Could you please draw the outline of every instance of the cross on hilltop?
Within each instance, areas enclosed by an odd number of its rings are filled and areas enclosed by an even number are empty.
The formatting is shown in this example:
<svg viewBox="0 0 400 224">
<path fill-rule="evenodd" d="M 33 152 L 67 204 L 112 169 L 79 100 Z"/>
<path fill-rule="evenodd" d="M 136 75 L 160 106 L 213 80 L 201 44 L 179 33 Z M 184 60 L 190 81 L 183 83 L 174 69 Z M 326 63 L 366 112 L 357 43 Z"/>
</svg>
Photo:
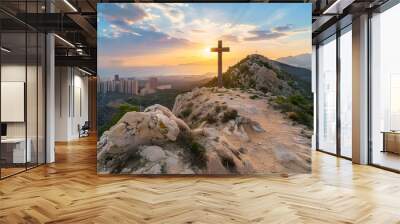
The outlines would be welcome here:
<svg viewBox="0 0 400 224">
<path fill-rule="evenodd" d="M 230 50 L 230 48 L 228 47 L 222 47 L 222 40 L 218 40 L 218 47 L 216 48 L 211 48 L 211 52 L 217 52 L 218 54 L 218 86 L 219 88 L 223 87 L 222 76 L 222 52 L 229 52 Z"/>
</svg>

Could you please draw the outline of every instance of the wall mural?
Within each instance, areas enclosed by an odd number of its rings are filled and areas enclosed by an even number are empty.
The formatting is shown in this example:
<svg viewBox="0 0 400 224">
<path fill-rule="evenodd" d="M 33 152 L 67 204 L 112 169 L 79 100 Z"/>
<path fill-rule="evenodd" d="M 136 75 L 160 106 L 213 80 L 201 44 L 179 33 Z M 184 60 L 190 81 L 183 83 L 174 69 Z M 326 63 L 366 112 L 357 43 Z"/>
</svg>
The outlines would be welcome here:
<svg viewBox="0 0 400 224">
<path fill-rule="evenodd" d="M 97 170 L 99 174 L 270 174 L 308 173 L 311 169 L 311 143 L 313 120 L 313 96 L 311 90 L 311 4 L 225 3 L 98 3 L 98 121 Z"/>
</svg>

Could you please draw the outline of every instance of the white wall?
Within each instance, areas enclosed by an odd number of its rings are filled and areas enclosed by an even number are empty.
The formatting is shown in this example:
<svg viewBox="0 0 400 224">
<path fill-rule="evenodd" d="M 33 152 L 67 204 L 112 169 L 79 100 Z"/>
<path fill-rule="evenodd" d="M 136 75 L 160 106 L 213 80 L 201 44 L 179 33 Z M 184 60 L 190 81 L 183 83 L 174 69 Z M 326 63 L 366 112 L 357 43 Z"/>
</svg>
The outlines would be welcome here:
<svg viewBox="0 0 400 224">
<path fill-rule="evenodd" d="M 1 82 L 24 82 L 26 86 L 26 105 L 22 106 L 20 113 L 26 113 L 26 120 L 19 122 L 7 122 L 7 138 L 24 138 L 26 135 L 29 140 L 30 147 L 32 152 L 32 161 L 35 162 L 37 157 L 40 163 L 44 163 L 44 159 L 45 141 L 44 136 L 45 132 L 44 128 L 45 124 L 43 109 L 44 110 L 44 91 L 43 86 L 44 86 L 42 69 L 43 68 L 29 65 L 13 63 L 14 64 L 3 64 L 1 67 Z M 13 110 L 13 108 L 7 107 L 2 107 L 1 110 L 7 113 L 14 113 L 11 111 L 6 110 Z M 24 94 L 24 90 L 20 90 L 20 94 Z M 2 98 L 7 96 L 2 95 Z"/>
<path fill-rule="evenodd" d="M 1 81 L 16 81 L 25 82 L 25 76 L 26 72 L 25 69 L 26 69 L 25 65 L 20 65 L 16 64 L 12 65 L 11 64 L 7 65 L 2 65 L 1 68 Z M 7 123 L 7 137 L 25 137 L 25 122 L 13 122 L 11 123 Z M 7 110 L 7 108 L 1 108 L 1 110 Z"/>
<path fill-rule="evenodd" d="M 69 69 L 66 67 L 56 67 L 55 70 L 55 114 L 54 112 L 55 120 L 55 141 L 68 141 L 69 126 L 68 122 L 69 112 L 69 102 L 68 104 L 69 99 L 68 90 L 70 82 L 70 78 L 68 74 Z"/>
<path fill-rule="evenodd" d="M 31 80 L 30 75 L 32 74 L 36 74 L 36 67 L 32 66 L 28 66 L 15 64 L 6 64 L 1 66 L 1 81 L 7 82 L 8 81 L 14 82 L 14 81 L 26 83 L 25 76 L 28 71 L 28 81 L 29 87 L 36 86 L 36 80 Z M 7 122 L 7 133 L 8 137 L 25 137 L 25 130 L 26 122 Z M 27 107 L 34 107 L 34 111 L 36 111 L 37 102 L 36 101 L 36 87 L 34 88 L 27 88 Z M 32 113 L 32 109 L 27 109 L 27 119 L 29 123 L 28 126 L 28 138 L 32 127 L 36 131 L 36 121 L 37 117 L 36 113 Z M 1 108 L 1 110 L 7 110 L 7 108 Z M 34 124 L 30 123 L 34 121 Z"/>
<path fill-rule="evenodd" d="M 69 67 L 56 67 L 55 98 L 55 141 L 70 141 L 79 138 L 78 125 L 83 125 L 88 119 L 88 78 L 82 75 L 85 75 L 75 68 Z"/>
</svg>

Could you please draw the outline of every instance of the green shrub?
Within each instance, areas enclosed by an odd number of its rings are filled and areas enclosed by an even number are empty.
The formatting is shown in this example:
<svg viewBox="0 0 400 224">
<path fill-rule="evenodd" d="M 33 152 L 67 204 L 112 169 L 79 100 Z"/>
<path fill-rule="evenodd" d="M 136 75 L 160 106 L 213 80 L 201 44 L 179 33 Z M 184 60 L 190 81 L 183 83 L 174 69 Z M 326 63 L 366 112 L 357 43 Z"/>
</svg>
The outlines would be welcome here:
<svg viewBox="0 0 400 224">
<path fill-rule="evenodd" d="M 258 99 L 260 97 L 257 95 L 254 95 L 250 96 L 250 99 Z"/>
<path fill-rule="evenodd" d="M 164 163 L 162 164 L 161 165 L 161 174 L 167 174 L 166 164 Z"/>
<path fill-rule="evenodd" d="M 236 172 L 236 166 L 232 158 L 225 157 L 221 157 L 220 162 L 221 160 L 222 165 L 228 170 L 231 172 Z"/>
<path fill-rule="evenodd" d="M 295 112 L 288 112 L 287 114 L 289 118 L 293 120 L 297 120 L 298 118 L 298 114 Z"/>
<path fill-rule="evenodd" d="M 181 116 L 184 118 L 186 118 L 192 113 L 192 109 L 191 108 L 187 108 L 181 112 Z"/>
<path fill-rule="evenodd" d="M 188 135 L 182 135 L 179 139 L 178 144 L 183 148 L 187 149 L 190 156 L 191 165 L 199 168 L 202 168 L 206 167 L 207 161 L 206 150 L 202 145 L 195 141 L 195 140 L 192 136 Z"/>
<path fill-rule="evenodd" d="M 111 119 L 106 124 L 102 125 L 99 129 L 99 136 L 101 136 L 104 132 L 108 130 L 120 120 L 125 114 L 125 113 L 133 111 L 139 111 L 139 109 L 137 106 L 126 103 L 124 103 L 119 106 L 117 113 L 113 115 Z"/>
<path fill-rule="evenodd" d="M 238 113 L 237 110 L 233 109 L 231 110 L 229 110 L 225 112 L 223 117 L 222 120 L 225 123 L 229 121 L 229 120 L 233 120 L 236 119 L 237 115 L 238 117 Z"/>
<path fill-rule="evenodd" d="M 248 73 L 249 71 L 249 69 L 247 65 L 240 65 L 239 68 L 239 72 L 245 74 L 243 73 Z"/>
<path fill-rule="evenodd" d="M 249 82 L 249 87 L 251 88 L 255 88 L 256 86 L 256 81 L 254 79 L 250 79 Z"/>
<path fill-rule="evenodd" d="M 270 69 L 272 69 L 272 66 L 267 62 L 262 62 L 264 66 Z"/>
<path fill-rule="evenodd" d="M 278 79 L 284 80 L 285 77 L 283 72 L 279 70 L 274 70 L 274 71 L 276 74 Z"/>
<path fill-rule="evenodd" d="M 215 108 L 215 110 L 217 113 L 221 112 L 221 106 L 219 105 L 218 104 Z"/>
<path fill-rule="evenodd" d="M 305 97 L 301 95 L 292 95 L 287 97 L 279 96 L 275 99 L 275 103 L 278 105 L 278 109 L 279 109 L 283 112 L 289 113 L 288 114 L 288 118 L 301 124 L 305 125 L 310 128 L 312 128 L 313 124 L 313 104 L 312 100 Z"/>
<path fill-rule="evenodd" d="M 216 122 L 217 121 L 215 117 L 210 114 L 207 114 L 206 119 L 204 119 L 208 122 L 206 123 L 212 124 Z"/>
<path fill-rule="evenodd" d="M 194 102 L 189 102 L 187 105 L 188 108 L 192 108 L 194 104 L 192 103 Z"/>
<path fill-rule="evenodd" d="M 192 115 L 192 118 L 190 118 L 194 121 L 198 120 L 198 116 L 199 115 L 196 114 Z"/>
<path fill-rule="evenodd" d="M 294 89 L 296 86 L 296 82 L 293 80 L 288 80 L 287 82 L 289 86 L 293 87 Z"/>
<path fill-rule="evenodd" d="M 261 87 L 260 90 L 261 91 L 264 93 L 270 92 L 268 91 L 270 90 L 266 87 Z"/>
</svg>

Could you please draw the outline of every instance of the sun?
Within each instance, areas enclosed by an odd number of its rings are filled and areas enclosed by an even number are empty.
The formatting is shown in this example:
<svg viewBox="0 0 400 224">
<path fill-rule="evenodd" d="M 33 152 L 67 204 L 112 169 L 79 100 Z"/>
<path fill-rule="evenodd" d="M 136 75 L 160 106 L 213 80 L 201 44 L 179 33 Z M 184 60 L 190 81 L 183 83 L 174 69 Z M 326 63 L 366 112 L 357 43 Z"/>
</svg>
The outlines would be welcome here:
<svg viewBox="0 0 400 224">
<path fill-rule="evenodd" d="M 211 47 L 204 47 L 206 48 L 202 49 L 202 52 L 203 56 L 208 58 L 212 56 Z"/>
</svg>

